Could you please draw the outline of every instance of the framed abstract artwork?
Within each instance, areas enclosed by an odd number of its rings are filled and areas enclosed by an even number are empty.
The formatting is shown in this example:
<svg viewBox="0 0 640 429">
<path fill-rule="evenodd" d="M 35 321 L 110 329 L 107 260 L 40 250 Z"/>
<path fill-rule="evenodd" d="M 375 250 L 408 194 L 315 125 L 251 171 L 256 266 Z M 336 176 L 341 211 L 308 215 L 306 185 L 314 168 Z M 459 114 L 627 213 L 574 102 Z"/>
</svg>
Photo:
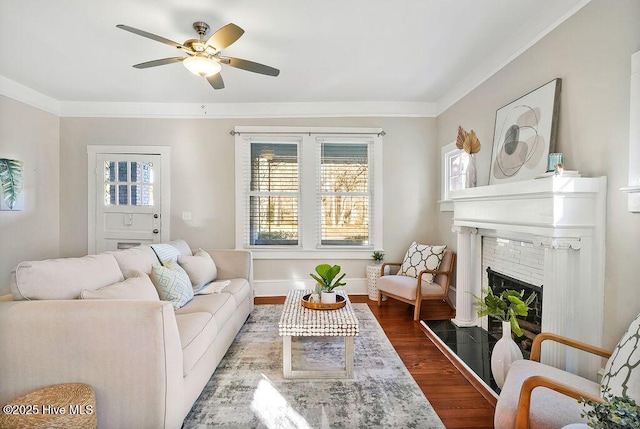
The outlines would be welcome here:
<svg viewBox="0 0 640 429">
<path fill-rule="evenodd" d="M 561 79 L 557 78 L 536 89 L 503 107 L 497 110 L 494 133 L 494 139 L 490 172 L 489 185 L 531 179 L 546 172 L 547 166 L 548 154 L 554 151 L 560 99 Z"/>
<path fill-rule="evenodd" d="M 24 210 L 23 177 L 23 164 L 21 161 L 4 158 L 0 158 L 0 210 L 5 211 L 20 210 Z"/>
</svg>

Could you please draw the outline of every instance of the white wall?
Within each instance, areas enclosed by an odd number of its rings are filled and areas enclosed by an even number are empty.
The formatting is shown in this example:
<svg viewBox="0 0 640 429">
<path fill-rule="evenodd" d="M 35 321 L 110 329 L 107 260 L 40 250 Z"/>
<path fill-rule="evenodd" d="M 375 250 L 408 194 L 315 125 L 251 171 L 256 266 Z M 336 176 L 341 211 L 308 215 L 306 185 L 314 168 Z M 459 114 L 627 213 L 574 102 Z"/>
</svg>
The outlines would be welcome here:
<svg viewBox="0 0 640 429">
<path fill-rule="evenodd" d="M 633 319 L 640 311 L 640 296 L 639 289 L 640 269 L 636 256 L 640 254 L 640 215 L 627 212 L 626 196 L 618 188 L 626 186 L 628 167 L 630 55 L 640 49 L 640 27 L 637 21 L 640 16 L 640 1 L 634 0 L 593 0 L 576 14 L 437 118 L 438 148 L 434 149 L 433 156 L 438 156 L 440 146 L 455 140 L 457 126 L 462 125 L 466 130 L 474 129 L 483 145 L 477 161 L 479 185 L 487 184 L 496 110 L 541 85 L 557 77 L 563 78 L 558 138 L 555 151 L 564 153 L 566 169 L 579 170 L 584 176 L 608 176 L 606 244 L 605 314 L 604 347 L 613 347 Z M 437 221 L 442 239 L 453 247 L 456 243 L 455 237 L 450 231 L 451 213 L 440 213 Z"/>
<path fill-rule="evenodd" d="M 59 202 L 60 192 L 59 181 L 60 173 L 59 150 L 59 121 L 58 117 L 4 96 L 0 96 L 0 158 L 16 159 L 24 162 L 24 181 L 25 211 L 0 211 L 0 295 L 9 293 L 9 285 L 10 273 L 19 262 L 29 259 L 43 259 L 59 256 L 60 221 L 60 211 Z"/>
<path fill-rule="evenodd" d="M 436 225 L 429 221 L 436 215 L 433 202 L 439 198 L 436 189 L 438 159 L 431 156 L 435 149 L 435 119 L 415 118 L 325 118 L 303 119 L 138 119 L 81 118 L 60 118 L 60 161 L 65 167 L 60 171 L 61 231 L 60 249 L 63 256 L 77 256 L 87 253 L 87 145 L 167 145 L 171 147 L 171 234 L 173 238 L 184 238 L 194 247 L 213 248 L 233 248 L 235 223 L 234 202 L 234 138 L 228 133 L 237 125 L 284 125 L 293 126 L 380 127 L 385 130 L 383 171 L 384 181 L 384 249 L 388 260 L 400 260 L 412 240 L 426 241 L 437 235 Z M 255 260 L 255 280 L 265 283 L 296 279 L 310 279 L 309 274 L 319 262 L 315 260 L 277 261 Z M 339 261 L 349 278 L 362 279 L 366 276 L 364 268 L 371 260 Z M 193 221 L 181 221 L 181 211 L 192 211 Z M 261 293 L 270 293 L 264 288 L 260 288 Z"/>
</svg>

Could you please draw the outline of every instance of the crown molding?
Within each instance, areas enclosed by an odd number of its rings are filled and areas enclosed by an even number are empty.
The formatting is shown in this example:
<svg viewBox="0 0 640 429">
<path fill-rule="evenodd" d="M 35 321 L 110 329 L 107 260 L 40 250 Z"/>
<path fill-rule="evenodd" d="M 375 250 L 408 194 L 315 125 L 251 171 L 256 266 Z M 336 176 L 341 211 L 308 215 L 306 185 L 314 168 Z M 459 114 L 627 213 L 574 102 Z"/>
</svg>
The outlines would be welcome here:
<svg viewBox="0 0 640 429">
<path fill-rule="evenodd" d="M 60 116 L 60 103 L 59 101 L 34 90 L 12 80 L 0 75 L 0 95 L 8 97 L 52 114 Z"/>
<path fill-rule="evenodd" d="M 60 101 L 45 95 L 12 80 L 0 75 L 0 94 L 56 115 L 62 117 L 167 118 L 188 118 L 211 119 L 240 118 L 303 118 L 326 117 L 435 117 L 436 104 L 428 102 L 291 102 L 269 103 L 169 103 L 117 102 L 86 102 Z"/>
<path fill-rule="evenodd" d="M 421 102 L 293 102 L 271 103 L 126 103 L 116 102 L 112 103 L 92 102 L 61 102 L 60 116 L 67 117 L 115 117 L 138 118 L 189 118 L 212 119 L 235 118 L 300 118 L 323 117 L 435 117 L 435 103 Z"/>
<path fill-rule="evenodd" d="M 526 27 L 522 29 L 521 36 L 511 38 L 482 63 L 474 66 L 473 71 L 470 73 L 441 98 L 436 102 L 436 117 L 443 113 L 511 62 L 576 13 L 592 0 L 582 0 L 571 9 L 562 15 L 554 22 L 540 31 L 536 29 L 531 29 L 527 34 Z M 561 7 L 561 3 L 556 6 Z"/>
</svg>

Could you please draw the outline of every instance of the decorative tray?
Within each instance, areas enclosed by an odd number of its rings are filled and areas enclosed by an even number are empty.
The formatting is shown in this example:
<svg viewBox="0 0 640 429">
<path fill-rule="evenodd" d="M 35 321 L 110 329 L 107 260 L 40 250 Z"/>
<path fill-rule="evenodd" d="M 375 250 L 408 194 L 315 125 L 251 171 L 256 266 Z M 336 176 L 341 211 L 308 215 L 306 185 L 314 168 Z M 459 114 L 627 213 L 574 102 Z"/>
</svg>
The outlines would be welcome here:
<svg viewBox="0 0 640 429">
<path fill-rule="evenodd" d="M 343 307 L 346 305 L 346 301 L 345 297 L 337 294 L 336 297 L 336 303 L 313 303 L 308 301 L 311 294 L 306 294 L 308 295 L 304 295 L 301 301 L 301 305 L 306 308 L 317 310 L 335 310 Z"/>
</svg>

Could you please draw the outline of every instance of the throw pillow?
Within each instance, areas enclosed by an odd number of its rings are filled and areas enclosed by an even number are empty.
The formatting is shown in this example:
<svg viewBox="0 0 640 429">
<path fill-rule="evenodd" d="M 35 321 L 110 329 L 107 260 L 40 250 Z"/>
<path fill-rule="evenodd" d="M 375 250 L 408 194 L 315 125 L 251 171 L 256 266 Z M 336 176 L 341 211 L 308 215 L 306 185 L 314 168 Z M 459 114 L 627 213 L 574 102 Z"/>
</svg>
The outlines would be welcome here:
<svg viewBox="0 0 640 429">
<path fill-rule="evenodd" d="M 161 300 L 173 302 L 172 303 L 175 310 L 179 309 L 192 300 L 194 295 L 190 280 L 186 272 L 176 263 L 168 261 L 165 266 L 155 265 L 152 267 L 151 278 Z"/>
<path fill-rule="evenodd" d="M 418 278 L 417 277 L 421 270 L 437 270 L 442 262 L 446 245 L 435 246 L 429 245 L 418 244 L 414 241 L 409 248 L 404 257 L 399 273 L 401 275 Z M 429 283 L 433 282 L 434 274 L 426 274 L 423 278 Z"/>
<path fill-rule="evenodd" d="M 148 300 L 159 301 L 159 296 L 152 282 L 147 274 L 142 272 L 138 272 L 133 276 L 124 281 L 115 283 L 111 285 L 95 290 L 84 289 L 80 295 L 80 299 L 117 299 L 140 300 Z"/>
<path fill-rule="evenodd" d="M 178 263 L 187 273 L 191 281 L 194 292 L 196 292 L 202 288 L 206 284 L 215 280 L 217 276 L 217 268 L 214 261 L 208 253 L 201 249 L 200 249 L 192 256 L 184 255 L 178 256 Z"/>
<path fill-rule="evenodd" d="M 160 263 L 164 266 L 168 262 L 176 262 L 180 255 L 180 251 L 175 247 L 169 244 L 164 243 L 160 244 L 152 244 L 150 245 L 156 254 Z"/>
<path fill-rule="evenodd" d="M 603 394 L 605 389 L 611 389 L 610 394 L 614 396 L 627 396 L 631 398 L 640 398 L 640 313 L 631 324 L 628 330 L 617 345 L 605 366 L 605 372 L 601 384 L 603 387 Z"/>
</svg>

